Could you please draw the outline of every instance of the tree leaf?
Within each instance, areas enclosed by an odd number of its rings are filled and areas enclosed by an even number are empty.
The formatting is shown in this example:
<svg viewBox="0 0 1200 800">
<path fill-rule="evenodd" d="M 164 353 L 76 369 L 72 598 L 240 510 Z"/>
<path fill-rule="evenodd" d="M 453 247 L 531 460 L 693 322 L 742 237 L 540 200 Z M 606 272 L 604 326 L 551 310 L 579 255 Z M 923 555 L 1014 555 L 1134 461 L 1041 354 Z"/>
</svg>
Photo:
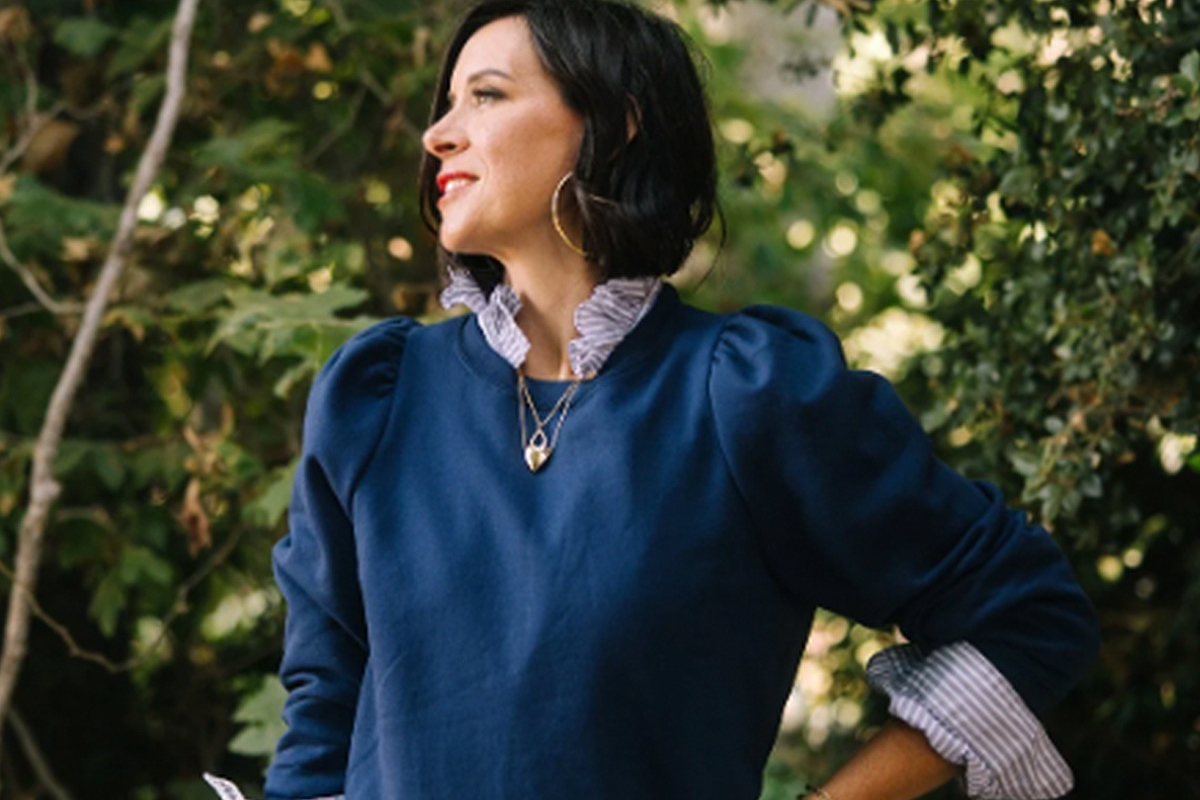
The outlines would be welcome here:
<svg viewBox="0 0 1200 800">
<path fill-rule="evenodd" d="M 118 449 L 110 445 L 93 445 L 90 449 L 89 460 L 97 476 L 103 485 L 111 491 L 117 491 L 125 481 L 126 471 L 123 455 Z"/>
<path fill-rule="evenodd" d="M 1189 81 L 1193 91 L 1200 87 L 1200 51 L 1194 50 L 1183 57 L 1181 61 L 1179 73 Z"/>
<path fill-rule="evenodd" d="M 89 238 L 105 241 L 109 240 L 114 232 L 120 211 L 119 206 L 63 195 L 28 175 L 21 175 L 7 206 L 5 223 L 8 229 L 10 244 L 19 257 L 31 255 L 57 260 L 61 252 L 61 242 L 68 237 Z"/>
<path fill-rule="evenodd" d="M 1017 166 L 1007 171 L 1003 176 L 1000 183 L 999 190 L 1002 194 L 1025 203 L 1035 203 L 1037 198 L 1038 173 L 1032 166 Z"/>
<path fill-rule="evenodd" d="M 168 307 L 189 317 L 196 317 L 225 301 L 228 293 L 236 290 L 237 283 L 227 278 L 214 278 L 186 284 L 168 293 L 164 299 Z"/>
<path fill-rule="evenodd" d="M 290 502 L 292 485 L 299 460 L 295 459 L 290 465 L 272 471 L 265 486 L 256 498 L 246 505 L 245 512 L 246 518 L 255 524 L 268 528 L 274 528 L 282 518 Z"/>
<path fill-rule="evenodd" d="M 114 633 L 117 620 L 126 603 L 126 582 L 122 580 L 119 569 L 115 567 L 108 571 L 97 586 L 89 605 L 88 613 L 96 622 L 104 636 L 110 636 Z"/>
<path fill-rule="evenodd" d="M 277 163 L 281 152 L 287 152 L 289 141 L 296 131 L 295 124 L 276 118 L 264 118 L 253 122 L 236 133 L 211 139 L 198 150 L 195 157 L 198 164 L 203 167 L 220 167 L 239 173 L 249 173 L 258 162 Z M 285 170 L 279 173 L 279 177 L 287 177 L 295 174 L 294 170 Z"/>
<path fill-rule="evenodd" d="M 174 575 L 174 571 L 170 564 L 145 547 L 135 546 L 124 549 L 117 567 L 117 573 L 125 584 L 131 586 L 135 585 L 143 579 L 162 585 L 169 585 Z"/>
<path fill-rule="evenodd" d="M 286 730 L 282 717 L 282 712 L 287 693 L 276 675 L 266 675 L 257 690 L 243 697 L 234 714 L 234 720 L 246 725 L 230 743 L 227 749 L 236 754 L 250 756 L 269 756 L 273 754 L 276 743 Z"/>
<path fill-rule="evenodd" d="M 56 520 L 54 528 L 57 543 L 55 551 L 59 564 L 65 569 L 72 569 L 102 555 L 105 547 L 112 535 L 111 522 L 103 510 L 97 509 L 80 513 L 73 513 L 65 518 Z"/>
<path fill-rule="evenodd" d="M 222 343 L 248 353 L 256 353 L 261 361 L 282 356 L 319 357 L 329 351 L 329 341 L 343 342 L 371 321 L 363 319 L 348 320 L 335 316 L 336 312 L 359 305 L 368 297 L 364 291 L 336 283 L 322 294 L 298 294 L 276 295 L 257 290 L 244 290 L 227 294 L 233 308 L 218 315 L 221 320 L 209 343 L 209 350 Z"/>
<path fill-rule="evenodd" d="M 98 55 L 117 33 L 116 29 L 94 18 L 84 17 L 65 19 L 59 23 L 55 30 L 53 41 L 76 55 L 89 59 Z"/>
<path fill-rule="evenodd" d="M 120 34 L 120 45 L 113 54 L 106 69 L 106 77 L 110 82 L 121 76 L 134 71 L 162 49 L 169 39 L 173 20 L 169 18 L 156 20 L 140 16 L 134 18 Z"/>
</svg>

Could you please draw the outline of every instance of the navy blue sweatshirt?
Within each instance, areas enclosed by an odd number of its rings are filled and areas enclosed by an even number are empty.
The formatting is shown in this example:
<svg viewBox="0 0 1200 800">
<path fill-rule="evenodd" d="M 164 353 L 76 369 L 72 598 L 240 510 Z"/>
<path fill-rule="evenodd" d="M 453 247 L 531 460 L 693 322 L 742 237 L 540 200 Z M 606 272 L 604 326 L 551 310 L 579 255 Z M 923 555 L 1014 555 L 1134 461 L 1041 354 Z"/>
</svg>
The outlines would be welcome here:
<svg viewBox="0 0 1200 800">
<path fill-rule="evenodd" d="M 797 312 L 765 306 L 722 317 L 690 308 L 667 286 L 651 310 L 620 344 L 598 375 L 580 386 L 550 462 L 535 475 L 523 463 L 515 370 L 488 346 L 472 316 L 423 327 L 403 318 L 382 322 L 349 341 L 320 373 L 311 393 L 287 536 L 275 549 L 276 575 L 289 607 L 282 673 L 288 726 L 267 777 L 269 800 L 345 795 L 348 800 L 754 800 L 817 605 L 873 626 L 897 625 L 922 652 L 968 641 L 996 667 L 1032 711 L 1041 711 L 1069 688 L 1094 657 L 1098 639 L 1092 611 L 1052 538 L 1007 507 L 993 485 L 967 480 L 934 458 L 928 439 L 884 379 L 846 368 L 837 339 L 819 323 Z M 529 381 L 539 408 L 550 408 L 567 384 Z"/>
</svg>

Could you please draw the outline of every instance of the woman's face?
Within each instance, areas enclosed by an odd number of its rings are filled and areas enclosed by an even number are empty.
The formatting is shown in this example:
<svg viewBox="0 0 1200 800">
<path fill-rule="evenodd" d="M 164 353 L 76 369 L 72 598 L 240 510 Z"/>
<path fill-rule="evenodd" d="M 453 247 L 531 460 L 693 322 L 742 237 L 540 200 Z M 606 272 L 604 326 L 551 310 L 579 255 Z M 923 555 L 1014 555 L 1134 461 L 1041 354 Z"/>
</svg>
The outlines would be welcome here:
<svg viewBox="0 0 1200 800">
<path fill-rule="evenodd" d="M 461 52 L 451 74 L 447 112 L 424 133 L 423 142 L 428 152 L 441 162 L 438 175 L 441 245 L 452 252 L 490 255 L 503 261 L 512 253 L 553 235 L 550 201 L 558 182 L 574 168 L 584 133 L 583 120 L 565 104 L 554 81 L 542 66 L 524 18 L 512 17 L 491 22 L 472 35 Z"/>
</svg>

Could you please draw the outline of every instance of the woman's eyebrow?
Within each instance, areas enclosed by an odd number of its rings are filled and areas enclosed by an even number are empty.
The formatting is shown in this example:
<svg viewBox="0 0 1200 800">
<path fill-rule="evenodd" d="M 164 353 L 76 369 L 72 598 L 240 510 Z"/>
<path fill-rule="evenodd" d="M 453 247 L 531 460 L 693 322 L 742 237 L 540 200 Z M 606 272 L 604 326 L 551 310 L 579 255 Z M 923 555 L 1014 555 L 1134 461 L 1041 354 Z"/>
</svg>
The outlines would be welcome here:
<svg viewBox="0 0 1200 800">
<path fill-rule="evenodd" d="M 486 76 L 494 76 L 513 81 L 514 79 L 511 75 L 497 68 L 485 68 L 471 74 L 466 80 L 466 84 L 470 84 Z"/>
</svg>

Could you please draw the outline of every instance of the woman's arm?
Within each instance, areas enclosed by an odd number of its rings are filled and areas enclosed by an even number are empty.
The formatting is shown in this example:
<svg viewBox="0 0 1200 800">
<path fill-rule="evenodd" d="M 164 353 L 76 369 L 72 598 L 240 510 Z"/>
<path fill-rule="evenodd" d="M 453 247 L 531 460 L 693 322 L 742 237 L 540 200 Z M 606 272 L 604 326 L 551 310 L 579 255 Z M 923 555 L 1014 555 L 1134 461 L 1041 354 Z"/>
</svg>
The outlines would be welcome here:
<svg viewBox="0 0 1200 800">
<path fill-rule="evenodd" d="M 827 780 L 821 789 L 808 795 L 809 800 L 910 800 L 932 790 L 959 775 L 960 769 L 937 754 L 922 733 L 893 718 Z"/>
<path fill-rule="evenodd" d="M 781 309 L 758 306 L 730 319 L 715 351 L 710 389 L 717 431 L 733 477 L 754 520 L 767 563 L 780 587 L 807 604 L 823 607 L 873 627 L 898 626 L 910 643 L 878 654 L 872 684 L 888 695 L 891 714 L 923 732 L 932 748 L 948 760 L 964 766 L 968 794 L 985 799 L 1060 797 L 1071 788 L 1070 772 L 1035 717 L 1068 691 L 1095 658 L 1099 638 L 1094 613 L 1062 552 L 1047 533 L 1007 506 L 995 485 L 967 480 L 936 458 L 930 439 L 882 377 L 847 369 L 835 336 L 811 318 Z M 910 793 L 878 793 L 878 797 L 910 797 L 920 791 Z"/>
<path fill-rule="evenodd" d="M 289 514 L 289 534 L 273 548 L 275 577 L 288 606 L 280 677 L 289 694 L 282 713 L 288 728 L 279 741 L 266 778 L 265 793 L 268 800 L 291 798 L 334 798 L 343 791 L 354 725 L 369 652 L 365 603 L 359 583 L 358 556 L 352 515 L 354 488 L 380 440 L 390 414 L 399 367 L 411 321 L 399 317 L 371 327 L 351 339 L 332 356 L 314 382 L 305 415 L 304 448 L 297 468 Z"/>
</svg>

